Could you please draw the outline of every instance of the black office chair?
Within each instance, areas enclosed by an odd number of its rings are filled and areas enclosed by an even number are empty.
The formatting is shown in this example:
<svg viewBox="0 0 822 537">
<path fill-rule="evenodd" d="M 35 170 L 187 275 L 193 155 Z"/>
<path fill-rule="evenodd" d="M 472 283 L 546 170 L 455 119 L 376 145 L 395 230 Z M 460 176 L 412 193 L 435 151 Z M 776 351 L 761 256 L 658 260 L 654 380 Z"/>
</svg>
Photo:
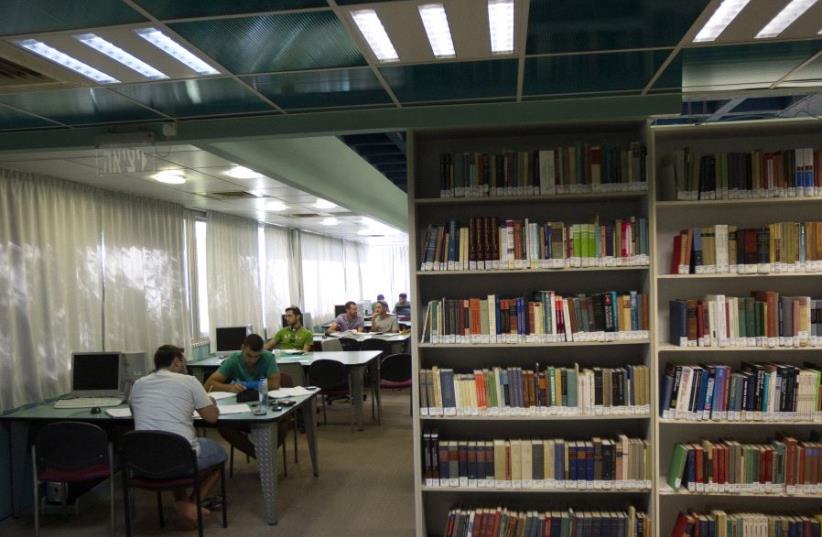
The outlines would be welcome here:
<svg viewBox="0 0 822 537">
<path fill-rule="evenodd" d="M 400 389 L 409 388 L 413 385 L 412 376 L 412 359 L 410 354 L 404 353 L 399 353 L 385 356 L 381 359 L 380 372 L 380 389 Z M 413 416 L 413 395 L 409 391 L 409 406 L 410 412 Z"/>
<path fill-rule="evenodd" d="M 197 510 L 198 536 L 203 537 L 203 528 L 200 486 L 202 480 L 208 477 L 214 472 L 219 472 L 222 498 L 222 527 L 227 528 L 227 502 L 225 482 L 225 464 L 221 463 L 204 469 L 198 468 L 196 453 L 187 439 L 177 434 L 159 431 L 131 431 L 122 436 L 120 449 L 123 478 L 126 531 L 127 537 L 132 536 L 129 490 L 137 488 L 156 492 L 159 521 L 162 528 L 165 524 L 162 501 L 162 491 L 193 487 Z"/>
<path fill-rule="evenodd" d="M 377 423 L 381 423 L 381 401 L 379 389 L 380 377 L 380 361 L 382 357 L 389 352 L 391 344 L 383 339 L 373 338 L 362 341 L 361 350 L 366 351 L 378 350 L 383 354 L 369 366 L 368 365 L 366 378 L 367 388 L 370 388 L 372 395 L 372 419 L 375 419 L 375 406 Z"/>
<path fill-rule="evenodd" d="M 326 407 L 329 399 L 350 396 L 351 390 L 347 369 L 345 365 L 334 360 L 320 359 L 312 362 L 309 368 L 309 379 L 312 384 L 320 388 L 320 397 L 322 402 L 323 422 L 327 425 L 327 416 Z M 350 401 L 351 409 L 351 426 L 353 431 L 354 417 L 354 409 L 353 400 Z"/>
<path fill-rule="evenodd" d="M 344 351 L 356 351 L 361 350 L 361 342 L 354 338 L 340 337 L 339 341 Z"/>
<path fill-rule="evenodd" d="M 40 535 L 40 484 L 44 482 L 75 483 L 110 479 L 110 535 L 115 536 L 114 485 L 114 459 L 112 446 L 105 431 L 99 427 L 88 423 L 67 421 L 47 424 L 38 433 L 32 447 L 34 503 L 34 517 L 35 537 Z"/>
</svg>

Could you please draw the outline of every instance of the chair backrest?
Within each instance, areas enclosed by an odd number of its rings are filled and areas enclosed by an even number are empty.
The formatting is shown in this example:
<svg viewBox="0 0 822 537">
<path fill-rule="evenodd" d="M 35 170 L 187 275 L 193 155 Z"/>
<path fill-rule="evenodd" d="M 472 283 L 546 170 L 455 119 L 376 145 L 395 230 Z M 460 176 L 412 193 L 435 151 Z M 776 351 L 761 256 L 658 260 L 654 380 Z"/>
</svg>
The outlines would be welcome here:
<svg viewBox="0 0 822 537">
<path fill-rule="evenodd" d="M 305 383 L 305 372 L 302 365 L 298 363 L 279 363 L 278 366 L 281 377 L 281 385 L 284 374 L 285 375 L 289 376 L 293 386 L 304 385 Z M 282 386 L 289 387 L 284 385 Z"/>
<path fill-rule="evenodd" d="M 342 351 L 343 347 L 339 339 L 335 338 L 327 338 L 322 340 L 321 345 L 323 351 Z"/>
<path fill-rule="evenodd" d="M 287 388 L 294 387 L 294 383 L 291 376 L 287 373 L 280 371 L 280 387 Z"/>
<path fill-rule="evenodd" d="M 97 425 L 81 422 L 64 421 L 46 424 L 38 433 L 35 440 L 35 448 L 38 472 L 42 472 L 49 468 L 59 470 L 77 470 L 103 464 L 108 464 L 109 460 L 108 449 L 108 437 L 105 431 Z"/>
<path fill-rule="evenodd" d="M 197 458 L 190 442 L 184 437 L 177 434 L 161 431 L 140 430 L 126 433 L 121 440 L 121 461 L 125 470 L 144 478 L 153 479 L 168 479 L 192 475 L 197 472 Z"/>
<path fill-rule="evenodd" d="M 348 383 L 347 371 L 345 365 L 339 362 L 332 360 L 321 359 L 313 361 L 309 368 L 309 377 L 311 384 L 317 386 L 323 389 L 330 389 L 346 387 Z"/>
<path fill-rule="evenodd" d="M 343 337 L 338 339 L 344 351 L 354 351 L 361 350 L 361 342 L 355 339 Z"/>
<path fill-rule="evenodd" d="M 390 346 L 389 342 L 381 339 L 374 338 L 370 338 L 363 341 L 361 345 L 361 350 L 365 351 L 368 350 L 378 350 L 383 352 L 387 352 L 389 350 Z"/>
<path fill-rule="evenodd" d="M 412 379 L 412 368 L 411 355 L 406 353 L 398 353 L 384 357 L 381 362 L 380 369 L 380 375 L 382 379 L 394 382 L 404 382 Z"/>
</svg>

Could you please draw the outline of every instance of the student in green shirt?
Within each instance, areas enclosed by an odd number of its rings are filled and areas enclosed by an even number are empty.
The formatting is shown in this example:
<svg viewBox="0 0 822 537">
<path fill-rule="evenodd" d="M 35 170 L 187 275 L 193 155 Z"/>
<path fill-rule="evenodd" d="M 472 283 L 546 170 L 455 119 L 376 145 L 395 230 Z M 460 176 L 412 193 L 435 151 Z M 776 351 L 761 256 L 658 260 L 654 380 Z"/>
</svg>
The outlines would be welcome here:
<svg viewBox="0 0 822 537">
<path fill-rule="evenodd" d="M 302 326 L 302 314 L 300 309 L 294 305 L 285 309 L 285 316 L 287 325 L 277 332 L 270 340 L 266 342 L 264 348 L 270 350 L 275 348 L 286 349 L 294 349 L 306 352 L 310 351 L 313 345 L 313 335 L 311 331 Z"/>
<path fill-rule="evenodd" d="M 224 360 L 220 367 L 208 379 L 205 384 L 205 388 L 209 393 L 213 390 L 239 393 L 251 387 L 256 387 L 256 383 L 262 378 L 266 378 L 269 391 L 280 388 L 280 376 L 275 357 L 271 352 L 263 349 L 264 342 L 261 336 L 252 333 L 246 337 L 239 352 L 234 353 Z M 253 443 L 249 439 L 250 428 L 243 429 L 235 427 L 218 427 L 219 434 L 234 447 L 251 457 L 255 457 L 256 453 Z"/>
</svg>

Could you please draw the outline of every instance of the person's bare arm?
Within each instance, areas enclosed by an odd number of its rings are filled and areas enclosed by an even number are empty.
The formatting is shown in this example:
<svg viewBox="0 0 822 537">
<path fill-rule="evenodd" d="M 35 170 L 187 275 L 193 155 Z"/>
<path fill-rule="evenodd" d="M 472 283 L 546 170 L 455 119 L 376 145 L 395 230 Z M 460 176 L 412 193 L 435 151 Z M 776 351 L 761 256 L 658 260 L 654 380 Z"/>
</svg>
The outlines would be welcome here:
<svg viewBox="0 0 822 537">
<path fill-rule="evenodd" d="M 206 390 L 209 391 L 215 390 L 235 393 L 239 393 L 247 389 L 242 384 L 236 384 L 226 383 L 226 377 L 218 371 L 215 371 L 207 380 L 204 385 Z"/>
<path fill-rule="evenodd" d="M 269 350 L 269 351 L 275 348 L 280 342 L 279 338 L 275 335 L 274 337 L 265 342 L 264 346 L 264 350 Z"/>
<path fill-rule="evenodd" d="M 311 341 L 305 344 L 302 350 L 305 352 L 309 352 L 311 351 L 313 347 L 313 337 Z"/>
<path fill-rule="evenodd" d="M 217 406 L 212 397 L 211 399 L 213 404 L 197 409 L 197 411 L 202 419 L 208 423 L 213 424 L 217 422 L 219 415 L 219 411 Z"/>
<path fill-rule="evenodd" d="M 269 390 L 276 390 L 280 388 L 280 373 L 273 373 L 268 377 L 267 381 L 267 385 Z"/>
</svg>

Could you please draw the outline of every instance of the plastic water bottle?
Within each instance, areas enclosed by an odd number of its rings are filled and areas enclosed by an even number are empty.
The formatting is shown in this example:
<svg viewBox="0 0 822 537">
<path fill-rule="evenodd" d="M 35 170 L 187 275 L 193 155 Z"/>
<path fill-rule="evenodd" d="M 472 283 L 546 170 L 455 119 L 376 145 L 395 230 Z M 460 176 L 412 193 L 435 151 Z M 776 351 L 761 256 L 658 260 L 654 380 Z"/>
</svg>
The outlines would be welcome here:
<svg viewBox="0 0 822 537">
<path fill-rule="evenodd" d="M 267 412 L 268 404 L 268 395 L 267 378 L 261 378 L 258 382 L 259 403 L 255 410 L 255 414 L 263 415 Z"/>
</svg>

